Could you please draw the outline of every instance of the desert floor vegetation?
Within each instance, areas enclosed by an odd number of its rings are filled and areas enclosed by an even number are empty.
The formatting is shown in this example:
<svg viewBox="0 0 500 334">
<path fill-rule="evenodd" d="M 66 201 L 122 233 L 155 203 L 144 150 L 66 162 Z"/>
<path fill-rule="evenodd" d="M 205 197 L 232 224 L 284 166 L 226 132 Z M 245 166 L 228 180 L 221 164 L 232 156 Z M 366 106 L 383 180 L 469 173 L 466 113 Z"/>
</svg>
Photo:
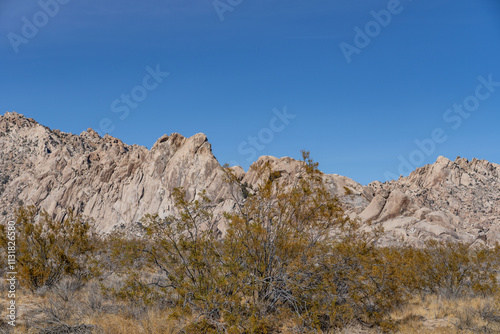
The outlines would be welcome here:
<svg viewBox="0 0 500 334">
<path fill-rule="evenodd" d="M 375 246 L 382 231 L 376 228 L 367 233 L 358 222 L 348 218 L 335 198 L 326 189 L 316 163 L 304 152 L 303 171 L 294 181 L 271 171 L 267 165 L 260 166 L 261 183 L 257 190 L 240 183 L 235 189 L 245 189 L 243 198 L 234 193 L 235 210 L 223 216 L 226 232 L 221 236 L 213 210 L 215 205 L 201 193 L 195 200 L 187 200 L 184 189 L 174 191 L 178 215 L 170 217 L 147 215 L 142 221 L 146 237 L 136 238 L 118 233 L 103 236 L 95 233 L 92 223 L 70 212 L 62 221 L 57 221 L 33 207 L 20 207 L 16 214 L 19 279 L 17 327 L 13 328 L 5 323 L 6 315 L 3 309 L 0 331 L 18 333 L 403 333 L 500 333 L 500 295 L 498 281 L 500 262 L 500 248 L 472 248 L 465 244 L 428 241 L 423 248 Z M 227 168 L 227 182 L 241 182 Z M 0 294 L 5 303 L 7 284 L 2 282 Z M 7 247 L 6 229 L 1 238 L 2 247 Z"/>
</svg>

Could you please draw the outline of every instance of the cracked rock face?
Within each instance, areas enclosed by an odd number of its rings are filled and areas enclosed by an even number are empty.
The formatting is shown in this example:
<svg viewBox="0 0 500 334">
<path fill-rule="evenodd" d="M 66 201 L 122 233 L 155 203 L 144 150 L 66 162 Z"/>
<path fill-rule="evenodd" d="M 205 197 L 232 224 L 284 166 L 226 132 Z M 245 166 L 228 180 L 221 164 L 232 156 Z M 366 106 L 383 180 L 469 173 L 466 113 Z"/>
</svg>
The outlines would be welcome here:
<svg viewBox="0 0 500 334">
<path fill-rule="evenodd" d="M 220 198 L 229 198 L 229 185 L 223 182 L 223 170 L 211 151 L 211 147 L 204 134 L 198 134 L 188 139 L 177 133 L 161 137 L 154 145 L 151 150 L 137 145 L 127 145 L 117 139 L 107 135 L 101 138 L 92 128 L 78 135 L 63 133 L 57 130 L 51 130 L 19 114 L 8 113 L 0 117 L 0 129 L 1 179 L 6 180 L 0 200 L 0 210 L 6 212 L 9 216 L 20 201 L 28 205 L 32 204 L 44 209 L 55 218 L 61 219 L 68 208 L 94 219 L 99 225 L 100 230 L 108 233 L 114 226 L 127 225 L 138 222 L 146 213 L 158 213 L 162 216 L 174 214 L 172 192 L 175 187 L 184 187 L 190 199 L 197 198 L 202 190 L 206 190 L 208 196 L 216 201 Z"/>
<path fill-rule="evenodd" d="M 422 240 L 430 239 L 463 241 L 472 244 L 486 244 L 491 246 L 500 241 L 499 227 L 500 223 L 500 165 L 483 160 L 458 158 L 452 161 L 444 157 L 439 157 L 435 163 L 417 169 L 407 177 L 385 183 L 374 182 L 366 186 L 380 193 L 390 193 L 385 203 L 381 196 L 376 197 L 359 215 L 360 219 L 368 220 L 386 227 L 387 243 L 395 242 L 397 235 L 413 244 L 420 245 Z M 411 216 L 415 219 L 408 220 Z"/>
<path fill-rule="evenodd" d="M 173 188 L 184 187 L 189 199 L 199 198 L 204 189 L 216 208 L 216 214 L 233 210 L 236 200 L 243 200 L 243 194 L 240 188 L 225 182 L 224 171 L 215 157 L 205 135 L 199 134 L 186 138 L 176 133 L 160 137 L 150 150 L 139 145 L 128 145 L 108 135 L 101 137 L 91 128 L 77 135 L 49 129 L 20 114 L 8 113 L 0 117 L 0 212 L 6 220 L 12 217 L 19 203 L 36 205 L 57 219 L 62 219 L 68 208 L 95 220 L 101 232 L 105 233 L 117 228 L 133 230 L 144 215 L 156 213 L 163 217 L 176 214 L 172 194 Z M 338 198 L 349 216 L 366 223 L 366 229 L 382 226 L 386 231 L 380 243 L 387 245 L 396 244 L 403 240 L 418 247 L 427 239 L 462 241 L 474 245 L 486 244 L 491 246 L 500 241 L 500 166 L 484 160 L 457 158 L 454 162 L 440 156 L 435 163 L 417 169 L 407 177 L 384 183 L 376 181 L 364 186 L 344 176 L 333 174 L 323 174 L 326 187 Z M 299 177 L 302 162 L 286 157 L 281 159 L 264 155 L 254 163 L 256 167 L 268 163 L 281 178 L 290 180 Z M 247 173 L 240 167 L 232 167 L 234 175 L 250 188 L 257 188 L 262 181 L 252 167 Z M 222 222 L 219 227 L 223 233 L 226 228 Z"/>
</svg>

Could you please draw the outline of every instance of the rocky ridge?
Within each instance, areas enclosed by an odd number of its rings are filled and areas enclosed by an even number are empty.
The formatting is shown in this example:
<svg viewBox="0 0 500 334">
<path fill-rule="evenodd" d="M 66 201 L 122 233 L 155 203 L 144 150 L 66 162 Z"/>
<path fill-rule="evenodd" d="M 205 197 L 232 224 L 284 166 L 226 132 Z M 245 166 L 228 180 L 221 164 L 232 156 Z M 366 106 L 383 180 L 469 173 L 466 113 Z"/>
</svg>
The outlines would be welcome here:
<svg viewBox="0 0 500 334">
<path fill-rule="evenodd" d="M 0 212 L 7 219 L 12 217 L 14 208 L 20 203 L 31 204 L 44 209 L 56 219 L 62 219 L 69 208 L 95 220 L 101 232 L 105 233 L 117 228 L 132 229 L 146 213 L 158 213 L 162 216 L 175 214 L 172 192 L 175 187 L 184 187 L 190 199 L 198 198 L 204 189 L 216 207 L 216 212 L 231 211 L 235 204 L 233 196 L 238 200 L 244 198 L 241 189 L 224 182 L 224 171 L 212 153 L 211 146 L 203 133 L 188 138 L 176 133 L 160 137 L 150 150 L 139 145 L 128 145 L 109 135 L 101 137 L 92 128 L 77 135 L 50 129 L 18 113 L 7 113 L 0 117 Z M 417 246 L 427 239 L 464 241 L 474 245 L 482 244 L 493 245 L 500 240 L 500 165 L 483 160 L 458 158 L 454 162 L 440 156 L 435 163 L 417 169 L 408 176 L 387 183 L 373 182 L 366 187 L 346 177 L 334 174 L 324 174 L 325 183 L 330 191 L 338 197 L 348 214 L 363 221 L 367 230 L 382 225 L 385 230 L 382 244 L 394 244 L 403 240 Z M 299 171 L 301 162 L 287 157 L 279 158 L 264 156 L 255 161 L 256 165 L 267 163 L 282 175 L 293 179 Z M 240 167 L 232 167 L 235 174 L 250 187 L 256 187 L 260 179 L 251 168 L 247 173 Z"/>
<path fill-rule="evenodd" d="M 208 196 L 216 201 L 220 198 L 229 198 L 229 185 L 222 183 L 224 172 L 211 151 L 211 147 L 204 134 L 198 134 L 188 139 L 177 133 L 159 138 L 150 150 L 137 145 L 127 145 L 118 139 L 107 135 L 101 138 L 92 128 L 78 135 L 68 134 L 45 127 L 19 114 L 8 113 L 0 117 L 0 172 L 4 190 L 0 198 L 0 210 L 8 215 L 18 203 L 32 204 L 45 210 L 56 219 L 62 219 L 68 208 L 93 219 L 99 224 L 101 231 L 107 232 L 117 226 L 125 226 L 137 223 L 146 213 L 158 213 L 163 216 L 174 213 L 172 192 L 175 187 L 185 187 L 189 199 L 197 198 L 202 190 L 206 190 Z"/>
</svg>

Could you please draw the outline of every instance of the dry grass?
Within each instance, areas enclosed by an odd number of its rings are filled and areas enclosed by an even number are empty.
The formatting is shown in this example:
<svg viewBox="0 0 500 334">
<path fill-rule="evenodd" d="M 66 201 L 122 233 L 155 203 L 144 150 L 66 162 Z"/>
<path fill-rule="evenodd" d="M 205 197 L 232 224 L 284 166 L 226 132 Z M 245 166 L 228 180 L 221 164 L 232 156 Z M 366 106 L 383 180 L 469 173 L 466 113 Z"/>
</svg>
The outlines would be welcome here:
<svg viewBox="0 0 500 334">
<path fill-rule="evenodd" d="M 46 328 L 45 333 L 62 333 L 133 334 L 179 333 L 183 324 L 169 317 L 169 311 L 154 308 L 144 309 L 133 305 L 105 299 L 99 292 L 95 285 L 91 284 L 76 291 L 72 291 L 70 282 L 66 282 L 61 285 L 61 289 L 56 288 L 44 294 L 33 294 L 24 290 L 18 290 L 16 301 L 18 308 L 16 327 L 14 328 L 2 322 L 0 326 L 0 333 L 43 333 Z M 71 328 L 75 329 L 79 327 L 92 327 L 93 331 L 58 331 L 58 330 Z M 6 305 L 9 301 L 4 298 L 7 294 L 2 294 L 0 305 Z M 1 319 L 6 319 L 6 310 L 2 307 L 1 314 Z"/>
<path fill-rule="evenodd" d="M 96 333 L 117 334 L 129 334 L 127 333 L 148 334 L 164 333 L 167 334 L 180 332 L 181 326 L 174 320 L 169 319 L 169 315 L 167 312 L 157 311 L 149 311 L 140 319 L 134 319 L 126 317 L 122 314 L 111 314 L 97 315 L 86 320 L 86 323 L 93 325 L 100 329 Z"/>
<path fill-rule="evenodd" d="M 392 318 L 397 322 L 400 333 L 413 333 L 417 334 L 436 333 L 500 333 L 500 296 L 453 299 L 444 299 L 434 295 L 423 298 L 416 298 L 403 309 L 392 313 Z"/>
<path fill-rule="evenodd" d="M 70 281 L 66 281 L 45 294 L 33 294 L 19 289 L 16 298 L 18 309 L 18 326 L 12 331 L 4 324 L 0 328 L 0 333 L 40 333 L 42 327 L 55 329 L 59 326 L 69 326 L 88 325 L 94 327 L 93 334 L 133 334 L 179 333 L 186 324 L 171 318 L 169 309 L 156 307 L 144 308 L 107 298 L 101 295 L 97 284 L 89 284 L 83 287 Z M 396 333 L 420 334 L 435 333 L 500 333 L 500 293 L 495 296 L 448 299 L 434 295 L 428 295 L 424 297 L 416 297 L 402 309 L 392 312 L 391 317 L 397 327 Z M 369 329 L 358 326 L 347 326 L 342 330 L 332 332 L 347 333 L 380 333 L 379 329 Z M 280 328 L 282 333 L 296 333 L 291 325 Z M 2 294 L 1 305 L 7 305 L 6 294 Z M 6 319 L 6 310 L 2 307 L 1 314 L 2 319 Z"/>
<path fill-rule="evenodd" d="M 419 334 L 478 333 L 500 333 L 500 296 L 482 298 L 452 299 L 444 299 L 437 296 L 427 296 L 423 298 L 417 297 L 403 309 L 393 312 L 391 316 L 397 325 L 397 333 Z M 80 317 L 73 316 L 64 323 L 73 326 L 81 324 L 95 326 L 93 333 L 118 334 L 138 333 L 136 334 L 178 333 L 185 324 L 170 318 L 168 310 L 152 309 L 134 312 L 133 307 L 129 305 L 110 305 L 101 301 L 97 303 L 99 307 L 93 310 L 87 300 L 97 298 L 87 290 L 75 295 L 72 301 L 73 307 L 80 309 Z M 68 307 L 60 296 L 53 294 L 41 295 L 19 294 L 17 300 L 19 306 L 18 325 L 12 333 L 39 333 L 42 326 L 34 326 L 50 318 L 50 312 L 45 307 L 51 303 L 57 307 Z M 339 332 L 343 333 L 377 333 L 378 330 L 352 326 Z M 57 328 L 53 323 L 49 327 Z M 283 333 L 292 332 L 284 329 Z M 5 317 L 4 310 L 1 317 Z"/>
</svg>

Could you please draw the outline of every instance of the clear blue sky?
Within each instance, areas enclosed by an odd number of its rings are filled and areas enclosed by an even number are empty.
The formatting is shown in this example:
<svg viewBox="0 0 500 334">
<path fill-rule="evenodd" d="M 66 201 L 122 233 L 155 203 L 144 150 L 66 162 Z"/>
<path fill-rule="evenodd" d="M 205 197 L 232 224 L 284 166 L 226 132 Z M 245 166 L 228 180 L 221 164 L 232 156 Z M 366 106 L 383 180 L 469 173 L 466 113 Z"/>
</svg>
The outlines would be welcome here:
<svg viewBox="0 0 500 334">
<path fill-rule="evenodd" d="M 500 2 L 495 0 L 400 0 L 378 1 L 326 0 L 221 0 L 215 3 L 211 0 L 85 0 L 65 0 L 55 9 L 53 0 L 1 0 L 0 8 L 0 112 L 17 111 L 47 126 L 76 134 L 88 128 L 113 130 L 109 133 L 127 143 L 151 147 L 162 134 L 176 132 L 189 136 L 199 132 L 206 133 L 220 163 L 237 162 L 247 170 L 252 154 L 299 157 L 301 148 L 309 150 L 324 172 L 346 175 L 363 184 L 406 173 L 407 169 L 433 162 L 440 154 L 452 159 L 459 155 L 470 159 L 474 157 L 500 163 L 500 84 L 485 86 L 477 77 L 500 83 Z M 170 75 L 159 78 L 159 84 L 148 73 L 157 69 Z M 296 117 L 283 121 L 274 117 L 286 107 L 287 113 Z M 467 102 L 470 112 L 446 110 Z M 428 146 L 418 147 L 414 140 L 422 141 Z M 121 98 L 132 95 L 127 103 Z"/>
</svg>

